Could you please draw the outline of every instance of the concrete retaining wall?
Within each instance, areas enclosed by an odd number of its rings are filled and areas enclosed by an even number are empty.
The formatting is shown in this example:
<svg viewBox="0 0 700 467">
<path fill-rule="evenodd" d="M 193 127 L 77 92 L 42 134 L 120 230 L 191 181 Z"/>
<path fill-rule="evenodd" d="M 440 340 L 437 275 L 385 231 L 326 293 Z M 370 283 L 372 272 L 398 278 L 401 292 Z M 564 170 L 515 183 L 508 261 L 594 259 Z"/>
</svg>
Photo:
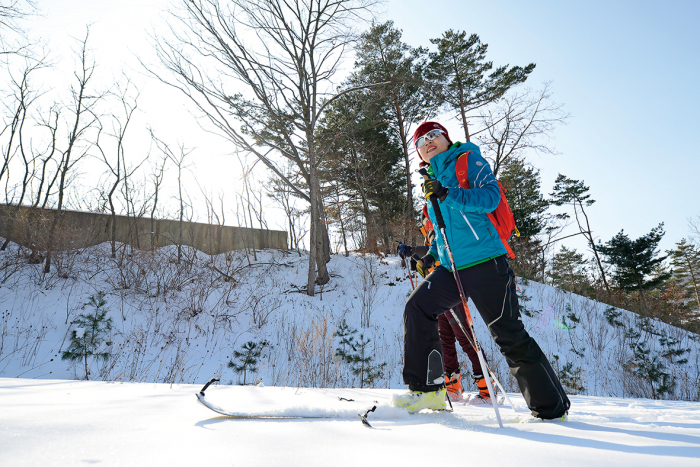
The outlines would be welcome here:
<svg viewBox="0 0 700 467">
<path fill-rule="evenodd" d="M 0 236 L 21 244 L 36 251 L 55 250 L 87 247 L 109 241 L 113 216 L 105 214 L 73 211 L 63 211 L 58 224 L 53 246 L 49 245 L 49 233 L 56 214 L 56 210 L 4 205 L 0 205 Z M 193 247 L 207 254 L 217 254 L 245 248 L 262 248 L 287 249 L 287 233 L 283 231 L 256 229 L 189 222 L 183 222 L 181 244 Z M 141 249 L 180 244 L 180 222 L 171 220 L 156 220 L 149 218 L 134 218 L 123 216 L 115 216 L 116 233 L 115 240 Z"/>
</svg>

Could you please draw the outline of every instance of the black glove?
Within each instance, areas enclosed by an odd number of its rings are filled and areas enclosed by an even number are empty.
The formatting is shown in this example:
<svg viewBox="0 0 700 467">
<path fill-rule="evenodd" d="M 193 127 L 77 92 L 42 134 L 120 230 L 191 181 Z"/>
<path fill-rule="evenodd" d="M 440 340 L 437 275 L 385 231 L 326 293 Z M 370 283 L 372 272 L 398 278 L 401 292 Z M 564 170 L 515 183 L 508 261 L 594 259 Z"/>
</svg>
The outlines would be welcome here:
<svg viewBox="0 0 700 467">
<path fill-rule="evenodd" d="M 399 243 L 398 247 L 397 248 L 397 254 L 403 259 L 407 258 L 405 257 L 410 257 L 413 251 L 411 247 L 403 243 Z"/>
<path fill-rule="evenodd" d="M 411 269 L 417 271 L 421 276 L 421 277 L 425 278 L 427 272 L 435 263 L 435 258 L 430 254 L 428 254 L 422 258 L 415 254 L 411 257 Z"/>
<path fill-rule="evenodd" d="M 438 180 L 434 179 L 424 180 L 424 182 L 422 185 L 422 189 L 424 194 L 424 198 L 427 200 L 434 194 L 439 200 L 443 201 L 448 193 L 448 189 L 443 186 Z"/>
</svg>

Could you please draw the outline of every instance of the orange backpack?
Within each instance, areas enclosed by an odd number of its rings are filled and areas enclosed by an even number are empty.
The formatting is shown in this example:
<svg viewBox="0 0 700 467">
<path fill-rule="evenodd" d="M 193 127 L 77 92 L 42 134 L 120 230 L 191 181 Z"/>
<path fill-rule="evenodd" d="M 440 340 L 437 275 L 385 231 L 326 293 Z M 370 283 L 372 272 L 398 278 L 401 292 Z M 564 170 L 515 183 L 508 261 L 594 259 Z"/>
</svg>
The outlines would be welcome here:
<svg viewBox="0 0 700 467">
<path fill-rule="evenodd" d="M 520 234 L 516 226 L 513 214 L 506 197 L 506 191 L 503 187 L 500 181 L 498 181 L 501 194 L 501 198 L 499 203 L 495 210 L 487 214 L 499 235 L 511 259 L 515 258 L 515 254 L 508 244 L 508 242 L 514 234 L 519 237 Z M 473 151 L 469 151 L 458 157 L 455 168 L 457 178 L 460 188 L 470 189 L 468 178 L 468 156 Z"/>
</svg>

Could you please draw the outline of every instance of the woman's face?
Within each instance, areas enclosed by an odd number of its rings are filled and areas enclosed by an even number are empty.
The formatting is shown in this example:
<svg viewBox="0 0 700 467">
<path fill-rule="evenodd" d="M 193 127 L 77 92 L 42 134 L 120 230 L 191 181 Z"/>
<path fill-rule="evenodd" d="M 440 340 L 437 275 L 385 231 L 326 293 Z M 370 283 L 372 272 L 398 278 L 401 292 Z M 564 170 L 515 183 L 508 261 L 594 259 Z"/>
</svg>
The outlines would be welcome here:
<svg viewBox="0 0 700 467">
<path fill-rule="evenodd" d="M 435 139 L 431 141 L 427 141 L 423 146 L 418 149 L 419 154 L 424 161 L 429 163 L 432 157 L 445 151 L 450 147 L 448 141 L 444 135 L 441 135 Z"/>
</svg>

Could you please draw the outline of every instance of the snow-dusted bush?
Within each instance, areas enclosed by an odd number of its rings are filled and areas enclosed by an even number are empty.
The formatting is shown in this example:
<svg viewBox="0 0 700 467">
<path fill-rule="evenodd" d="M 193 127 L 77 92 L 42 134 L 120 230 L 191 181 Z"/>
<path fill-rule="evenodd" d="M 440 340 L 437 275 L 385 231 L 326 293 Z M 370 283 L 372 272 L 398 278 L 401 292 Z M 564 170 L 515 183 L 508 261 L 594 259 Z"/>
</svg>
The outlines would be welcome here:
<svg viewBox="0 0 700 467">
<path fill-rule="evenodd" d="M 106 301 L 103 292 L 99 292 L 90 297 L 85 306 L 91 308 L 87 313 L 81 313 L 71 324 L 73 325 L 68 348 L 61 355 L 61 359 L 82 364 L 84 369 L 85 379 L 88 380 L 90 375 L 90 364 L 92 360 L 105 361 L 109 359 L 110 353 L 107 348 L 103 348 L 103 344 L 110 347 L 112 342 L 108 342 L 113 322 L 111 317 L 107 317 Z"/>
</svg>

